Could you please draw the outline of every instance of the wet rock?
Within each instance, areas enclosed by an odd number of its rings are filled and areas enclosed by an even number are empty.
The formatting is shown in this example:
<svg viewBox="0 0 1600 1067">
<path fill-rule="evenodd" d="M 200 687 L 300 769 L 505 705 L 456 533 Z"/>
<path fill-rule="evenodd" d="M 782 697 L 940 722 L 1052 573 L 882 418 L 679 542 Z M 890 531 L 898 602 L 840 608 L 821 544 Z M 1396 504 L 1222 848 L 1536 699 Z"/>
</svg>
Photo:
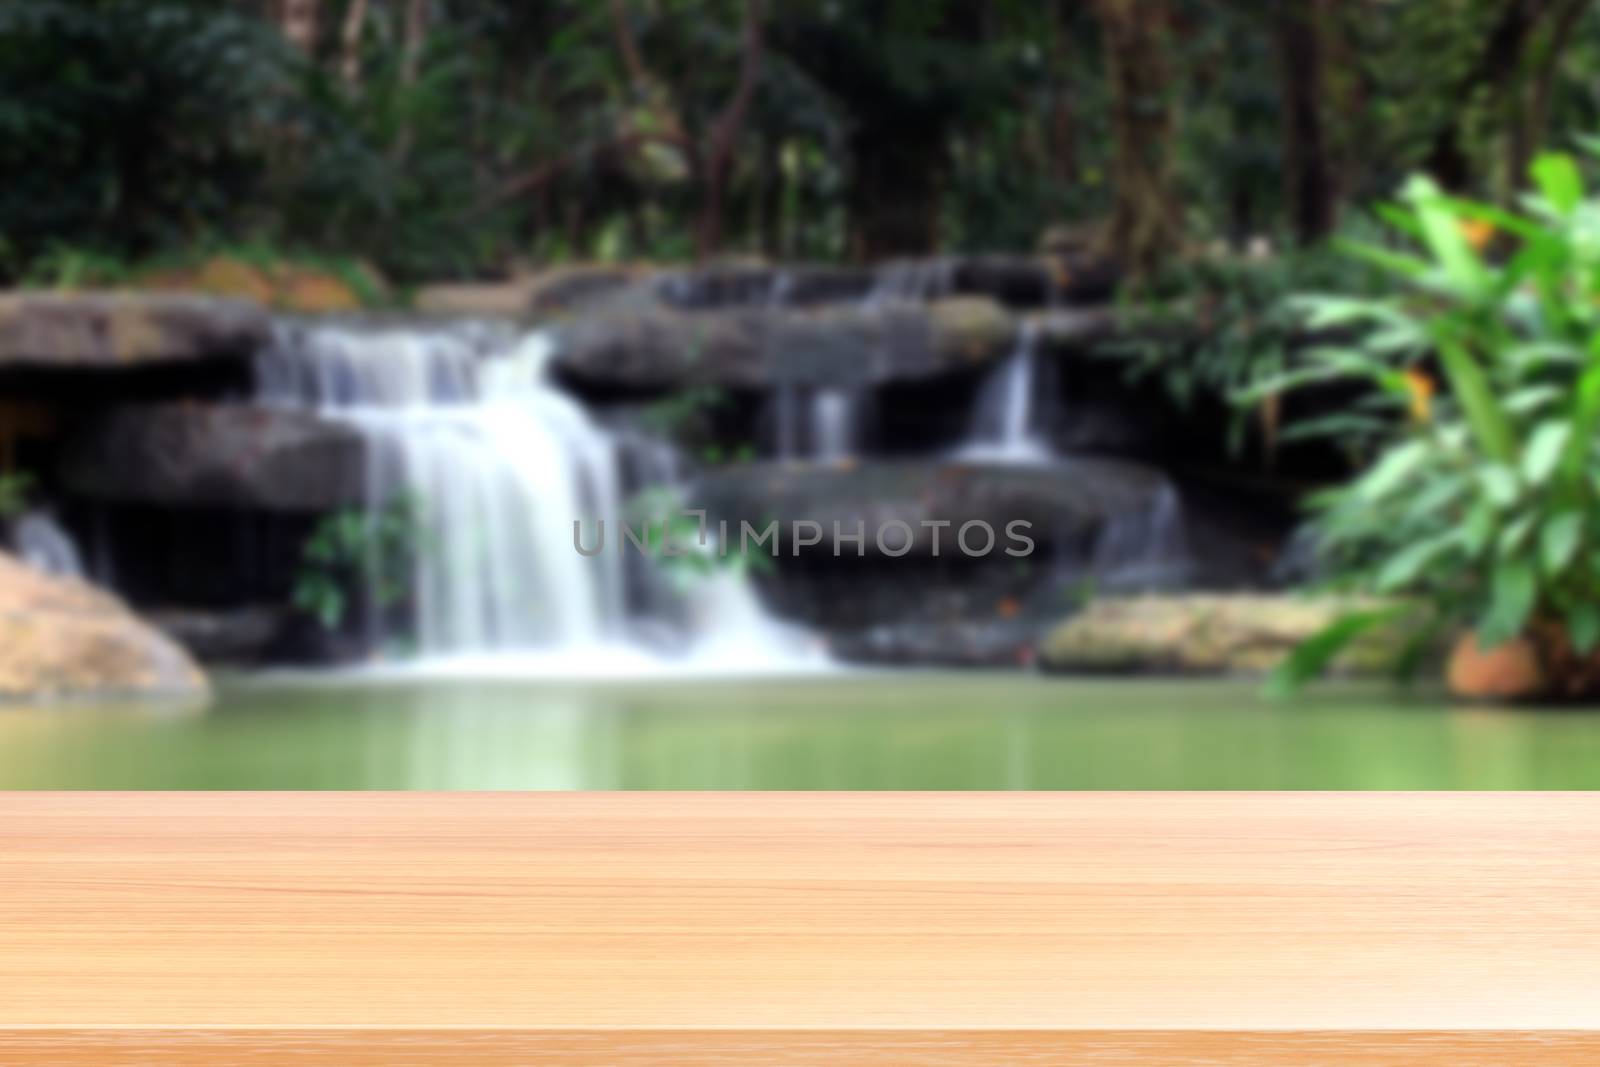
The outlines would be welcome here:
<svg viewBox="0 0 1600 1067">
<path fill-rule="evenodd" d="M 940 556 L 962 556 L 956 537 L 963 523 L 985 522 L 995 531 L 996 545 L 991 555 L 1002 555 L 1009 544 L 1005 529 L 1011 522 L 1030 522 L 1033 539 L 1058 541 L 1091 534 L 1110 518 L 1147 510 L 1168 484 L 1160 472 L 1131 463 L 1079 457 L 1041 466 L 940 460 L 894 460 L 825 464 L 773 462 L 726 467 L 701 477 L 686 497 L 714 517 L 761 526 L 776 519 L 785 532 L 795 521 L 808 520 L 822 526 L 821 542 L 807 552 L 858 554 L 853 543 L 834 540 L 834 524 L 847 537 L 861 524 L 867 532 L 866 555 L 882 554 L 876 535 L 882 529 L 891 554 L 898 555 L 902 539 L 894 523 L 903 523 L 912 530 L 907 555 L 933 555 L 937 539 Z M 970 545 L 983 543 L 981 530 L 971 532 Z M 925 522 L 948 522 L 949 527 L 930 528 Z"/>
<path fill-rule="evenodd" d="M 654 268 L 644 265 L 622 264 L 575 264 L 541 271 L 531 275 L 523 283 L 525 296 L 521 313 L 539 317 L 572 315 L 619 296 L 631 287 L 651 277 Z"/>
<path fill-rule="evenodd" d="M 119 599 L 80 580 L 49 576 L 27 567 L 8 555 L 0 554 L 0 700 L 15 701 L 141 697 L 203 698 L 209 690 L 205 676 L 181 647 L 131 614 Z"/>
<path fill-rule="evenodd" d="M 246 605 L 234 609 L 170 608 L 147 609 L 142 613 L 145 620 L 176 641 L 202 662 L 210 664 L 257 665 L 268 661 L 286 629 L 289 610 L 279 605 Z"/>
<path fill-rule="evenodd" d="M 823 303 L 856 302 L 865 299 L 873 290 L 874 274 L 870 268 L 819 264 L 776 266 L 765 264 L 731 263 L 711 265 L 700 269 L 668 272 L 655 281 L 654 292 L 663 303 L 674 307 L 698 310 L 735 307 L 806 307 Z"/>
<path fill-rule="evenodd" d="M 199 360 L 245 358 L 268 339 L 271 325 L 265 311 L 254 302 L 219 297 L 141 292 L 16 292 L 0 295 L 0 368 L 118 368 Z"/>
<path fill-rule="evenodd" d="M 556 367 L 561 374 L 580 387 L 651 394 L 705 386 L 759 390 L 782 384 L 857 387 L 930 379 L 983 367 L 1003 356 L 1014 344 L 1015 323 L 997 304 L 984 299 L 958 298 L 921 305 L 828 305 L 813 309 L 738 309 L 715 313 L 694 313 L 656 307 L 611 307 L 568 324 L 561 332 Z"/>
<path fill-rule="evenodd" d="M 968 668 L 996 668 L 1028 666 L 1033 662 L 1036 633 L 1032 627 L 989 623 L 971 620 L 942 623 L 889 623 L 862 630 L 831 634 L 827 642 L 830 650 L 841 662 L 888 666 L 938 666 Z"/>
<path fill-rule="evenodd" d="M 364 504 L 368 453 L 361 435 L 349 426 L 306 412 L 237 405 L 162 404 L 118 409 L 92 422 L 69 442 L 59 473 L 67 493 L 90 500 L 153 504 L 174 507 L 230 507 L 271 511 L 320 512 Z"/>
<path fill-rule="evenodd" d="M 666 273 L 655 282 L 655 293 L 662 302 L 675 307 L 699 310 L 773 306 L 808 307 L 826 303 L 904 301 L 926 301 L 956 296 L 983 296 L 1010 307 L 1025 308 L 1110 298 L 1118 278 L 1104 261 L 1075 252 L 1066 254 L 943 256 L 889 261 L 871 267 L 818 264 L 774 264 L 763 262 L 726 262 Z"/>
<path fill-rule="evenodd" d="M 1273 670 L 1292 649 L 1350 611 L 1372 608 L 1374 603 L 1345 599 L 1249 594 L 1229 595 L 1157 595 L 1098 599 L 1047 634 L 1040 647 L 1039 662 L 1046 669 L 1064 672 L 1111 673 L 1263 675 Z M 1393 631 L 1380 628 L 1358 639 L 1335 663 L 1334 674 L 1370 676 L 1387 674 L 1404 640 Z"/>
</svg>

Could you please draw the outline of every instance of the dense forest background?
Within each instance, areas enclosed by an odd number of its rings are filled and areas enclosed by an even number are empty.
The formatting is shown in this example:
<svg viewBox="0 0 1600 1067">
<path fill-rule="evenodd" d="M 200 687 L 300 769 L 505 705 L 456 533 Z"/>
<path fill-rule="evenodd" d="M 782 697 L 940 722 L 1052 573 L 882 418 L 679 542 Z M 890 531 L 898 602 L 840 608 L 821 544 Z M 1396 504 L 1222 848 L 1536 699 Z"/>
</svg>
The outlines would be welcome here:
<svg viewBox="0 0 1600 1067">
<path fill-rule="evenodd" d="M 1316 243 L 1419 168 L 1450 188 L 1501 201 L 1512 196 L 1534 150 L 1600 127 L 1600 10 L 1583 0 L 440 0 L 10 0 L 0 14 L 0 281 L 36 281 L 206 247 L 248 245 L 361 259 L 396 280 L 493 277 L 527 264 L 578 258 L 670 260 L 747 252 L 788 259 L 862 259 L 950 250 L 1033 248 L 1043 238 L 1100 245 L 1136 272 L 1161 266 L 1187 249 Z"/>
</svg>

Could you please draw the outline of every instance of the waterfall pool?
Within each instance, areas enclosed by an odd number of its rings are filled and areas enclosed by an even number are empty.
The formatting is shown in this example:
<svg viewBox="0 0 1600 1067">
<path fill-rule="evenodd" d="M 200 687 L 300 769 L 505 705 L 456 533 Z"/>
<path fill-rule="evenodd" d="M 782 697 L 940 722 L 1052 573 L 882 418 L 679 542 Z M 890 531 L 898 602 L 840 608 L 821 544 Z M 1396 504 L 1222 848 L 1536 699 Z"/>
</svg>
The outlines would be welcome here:
<svg viewBox="0 0 1600 1067">
<path fill-rule="evenodd" d="M 1268 701 L 1249 683 L 1063 679 L 1019 673 L 873 672 L 784 678 L 539 681 L 476 678 L 392 679 L 245 677 L 223 679 L 209 710 L 133 705 L 0 708 L 0 789 L 712 789 L 1600 789 L 1600 714 L 1574 709 L 1547 711 L 1451 706 L 1436 695 L 1362 685 L 1328 685 L 1287 704 Z"/>
</svg>

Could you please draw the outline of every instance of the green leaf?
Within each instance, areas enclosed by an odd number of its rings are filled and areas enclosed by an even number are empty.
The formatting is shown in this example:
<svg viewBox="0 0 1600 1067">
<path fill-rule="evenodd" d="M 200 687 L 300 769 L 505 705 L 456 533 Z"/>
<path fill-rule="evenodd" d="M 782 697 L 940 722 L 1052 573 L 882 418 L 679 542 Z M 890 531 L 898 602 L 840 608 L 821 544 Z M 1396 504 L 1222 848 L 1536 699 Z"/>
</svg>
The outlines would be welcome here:
<svg viewBox="0 0 1600 1067">
<path fill-rule="evenodd" d="M 1576 653 L 1580 655 L 1587 655 L 1600 646 L 1600 605 L 1592 601 L 1583 601 L 1572 606 L 1566 614 L 1567 635 Z"/>
<path fill-rule="evenodd" d="M 1439 355 L 1452 389 L 1482 449 L 1493 459 L 1507 463 L 1514 461 L 1516 451 L 1515 438 L 1510 425 L 1482 368 L 1474 357 L 1452 336 L 1441 329 L 1435 331 Z"/>
<path fill-rule="evenodd" d="M 1475 297 L 1486 289 L 1486 275 L 1484 267 L 1458 224 L 1458 219 L 1447 203 L 1432 179 L 1419 175 L 1409 180 L 1404 194 L 1415 210 L 1426 244 L 1451 284 L 1465 295 Z"/>
<path fill-rule="evenodd" d="M 1541 557 L 1546 573 L 1553 575 L 1558 573 L 1570 563 L 1581 542 L 1583 527 L 1583 515 L 1576 511 L 1568 511 L 1557 515 L 1546 523 L 1541 532 Z"/>
<path fill-rule="evenodd" d="M 1395 619 L 1406 609 L 1398 606 L 1390 608 L 1353 612 L 1340 617 L 1322 630 L 1303 641 L 1274 669 L 1267 682 L 1268 693 L 1276 698 L 1291 695 L 1327 670 L 1332 663 L 1354 640 L 1375 627 Z"/>
<path fill-rule="evenodd" d="M 1575 162 L 1570 156 L 1559 153 L 1543 153 L 1535 159 L 1530 168 L 1531 175 L 1546 200 L 1556 212 L 1563 216 L 1570 216 L 1581 202 L 1583 197 L 1582 177 Z"/>
<path fill-rule="evenodd" d="M 1374 468 L 1357 483 L 1356 491 L 1364 500 L 1375 501 L 1384 497 L 1401 486 L 1421 467 L 1430 452 L 1426 441 L 1414 440 L 1392 448 L 1383 455 Z"/>
<path fill-rule="evenodd" d="M 1426 568 L 1443 554 L 1460 544 L 1460 535 L 1453 530 L 1443 535 L 1412 543 L 1390 558 L 1381 569 L 1376 580 L 1376 587 L 1381 592 L 1393 592 L 1401 589 L 1416 579 Z"/>
<path fill-rule="evenodd" d="M 1534 608 L 1537 594 L 1537 580 L 1532 562 L 1524 558 L 1515 558 L 1501 563 L 1496 567 L 1491 582 L 1489 607 L 1478 627 L 1478 641 L 1483 648 L 1493 648 L 1521 635 L 1525 629 Z"/>
<path fill-rule="evenodd" d="M 1532 386 L 1517 390 L 1506 397 L 1503 401 L 1503 408 L 1514 414 L 1529 414 L 1567 397 L 1567 391 L 1553 386 Z"/>
<path fill-rule="evenodd" d="M 1508 558 L 1519 552 L 1532 530 L 1539 515 L 1530 512 L 1519 516 L 1505 527 L 1498 546 L 1499 554 Z"/>
<path fill-rule="evenodd" d="M 1565 421 L 1547 420 L 1536 427 L 1530 438 L 1523 457 L 1522 471 L 1529 484 L 1536 487 L 1544 485 L 1557 468 L 1569 437 L 1570 427 Z"/>
<path fill-rule="evenodd" d="M 1463 529 L 1463 542 L 1469 554 L 1473 556 L 1481 555 L 1488 547 L 1494 536 L 1496 528 L 1496 510 L 1491 506 L 1481 504 L 1470 511 Z"/>
<path fill-rule="evenodd" d="M 1492 464 L 1482 469 L 1479 475 L 1480 481 L 1491 502 L 1497 507 L 1503 509 L 1514 505 L 1520 497 L 1521 490 L 1515 474 L 1511 469 L 1501 464 Z"/>
</svg>

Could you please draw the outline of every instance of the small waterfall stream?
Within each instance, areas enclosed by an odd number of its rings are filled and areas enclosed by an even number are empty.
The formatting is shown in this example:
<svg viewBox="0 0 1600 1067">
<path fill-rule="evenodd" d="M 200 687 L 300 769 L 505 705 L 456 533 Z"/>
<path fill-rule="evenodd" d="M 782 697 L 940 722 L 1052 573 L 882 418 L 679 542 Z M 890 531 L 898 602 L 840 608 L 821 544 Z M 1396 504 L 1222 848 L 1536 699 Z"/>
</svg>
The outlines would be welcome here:
<svg viewBox="0 0 1600 1067">
<path fill-rule="evenodd" d="M 403 328 L 367 328 L 345 325 L 287 326 L 257 361 L 259 402 L 316 411 L 358 429 L 368 443 L 367 514 L 374 525 L 397 498 L 415 500 L 423 529 L 411 574 L 395 576 L 410 590 L 409 618 L 396 633 L 374 632 L 373 640 L 411 639 L 423 660 L 471 660 L 504 654 L 555 653 L 573 670 L 583 649 L 600 653 L 588 663 L 599 674 L 647 657 L 632 645 L 628 561 L 615 545 L 595 556 L 580 556 L 573 547 L 572 522 L 604 520 L 618 538 L 625 511 L 624 475 L 630 466 L 643 487 L 680 476 L 677 456 L 659 442 L 639 443 L 602 428 L 572 399 L 546 382 L 553 341 L 542 331 L 519 336 L 508 328 L 479 322 Z M 764 614 L 747 583 L 720 577 L 687 594 L 692 599 L 716 599 L 715 611 L 693 603 L 685 614 L 696 623 L 687 650 L 715 642 L 722 628 L 753 635 L 751 620 Z M 786 660 L 786 648 L 769 648 L 760 662 L 768 667 Z"/>
<path fill-rule="evenodd" d="M 37 509 L 24 513 L 11 524 L 10 538 L 17 555 L 25 564 L 43 572 L 62 577 L 83 578 L 86 571 L 78 546 L 66 529 L 47 511 Z"/>
<path fill-rule="evenodd" d="M 969 439 L 962 452 L 963 457 L 1000 462 L 1041 463 L 1049 461 L 1053 453 L 1042 435 L 1047 421 L 1046 383 L 1040 369 L 1037 325 L 1031 321 L 1023 321 L 1013 353 L 991 374 L 979 393 Z"/>
</svg>

